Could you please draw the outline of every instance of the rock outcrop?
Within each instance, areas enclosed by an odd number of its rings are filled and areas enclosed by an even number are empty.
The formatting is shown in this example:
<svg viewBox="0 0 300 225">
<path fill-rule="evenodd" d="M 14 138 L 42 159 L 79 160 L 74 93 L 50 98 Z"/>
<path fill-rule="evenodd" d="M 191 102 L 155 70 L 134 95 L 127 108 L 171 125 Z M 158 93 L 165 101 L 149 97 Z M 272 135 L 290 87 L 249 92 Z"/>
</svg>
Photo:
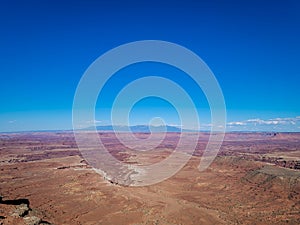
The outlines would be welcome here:
<svg viewBox="0 0 300 225">
<path fill-rule="evenodd" d="M 30 203 L 28 199 L 3 200 L 3 196 L 0 196 L 0 225 L 10 224 L 14 224 L 35 225 L 39 225 L 52 224 L 48 222 L 43 220 L 32 212 L 32 210 L 30 207 Z"/>
</svg>

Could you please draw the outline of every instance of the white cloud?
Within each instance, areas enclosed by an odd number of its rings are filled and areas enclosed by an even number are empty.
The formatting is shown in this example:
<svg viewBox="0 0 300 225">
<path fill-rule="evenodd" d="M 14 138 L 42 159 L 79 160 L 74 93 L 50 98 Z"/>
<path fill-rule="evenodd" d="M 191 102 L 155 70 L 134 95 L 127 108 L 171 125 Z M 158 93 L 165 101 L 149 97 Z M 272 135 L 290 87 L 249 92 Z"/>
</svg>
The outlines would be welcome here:
<svg viewBox="0 0 300 225">
<path fill-rule="evenodd" d="M 298 119 L 296 118 L 276 118 L 272 119 L 265 120 L 261 119 L 250 119 L 245 122 L 251 123 L 255 123 L 261 125 L 276 125 L 283 124 L 281 125 L 288 124 L 286 125 L 290 124 L 294 125 Z"/>
<path fill-rule="evenodd" d="M 258 123 L 262 121 L 261 119 L 249 119 L 245 122 L 258 122 Z"/>
<path fill-rule="evenodd" d="M 295 127 L 297 124 L 297 127 L 300 123 L 300 116 L 296 117 L 286 118 L 276 118 L 264 120 L 264 119 L 257 118 L 240 121 L 233 121 L 226 124 L 229 125 L 230 128 L 237 126 L 265 126 L 272 125 L 276 127 L 285 127 L 290 126 Z"/>
<path fill-rule="evenodd" d="M 185 127 L 181 124 L 168 124 L 169 126 L 180 127 Z"/>
<path fill-rule="evenodd" d="M 250 119 L 246 121 L 248 123 L 261 124 L 259 125 L 264 124 L 268 124 L 266 125 L 274 124 L 278 124 L 278 121 L 274 120 L 269 120 L 255 119 Z"/>
<path fill-rule="evenodd" d="M 86 121 L 86 123 L 91 124 L 98 124 L 103 122 L 99 120 L 89 120 L 91 121 Z"/>
<path fill-rule="evenodd" d="M 18 120 L 11 120 L 9 121 L 7 122 L 9 123 L 14 123 Z"/>
<path fill-rule="evenodd" d="M 232 122 L 226 123 L 231 126 L 234 125 L 242 125 L 240 126 L 245 125 L 247 124 L 245 122 L 235 121 L 237 122 Z"/>
</svg>

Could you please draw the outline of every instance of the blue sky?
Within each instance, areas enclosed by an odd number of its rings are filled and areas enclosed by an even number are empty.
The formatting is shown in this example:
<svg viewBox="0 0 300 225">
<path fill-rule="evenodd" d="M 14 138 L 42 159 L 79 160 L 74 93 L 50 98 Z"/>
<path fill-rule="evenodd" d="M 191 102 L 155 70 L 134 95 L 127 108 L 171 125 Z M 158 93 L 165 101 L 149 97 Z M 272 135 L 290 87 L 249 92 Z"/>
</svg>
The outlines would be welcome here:
<svg viewBox="0 0 300 225">
<path fill-rule="evenodd" d="M 72 129 L 72 109 L 73 97 L 80 78 L 91 63 L 105 52 L 124 43 L 141 40 L 163 40 L 176 43 L 186 47 L 198 54 L 207 64 L 216 76 L 223 91 L 227 108 L 228 130 L 257 130 L 300 131 L 299 85 L 300 81 L 299 55 L 300 49 L 300 1 L 192 1 L 111 1 L 104 3 L 97 1 L 2 1 L 0 7 L 0 74 L 1 78 L 0 89 L 0 131 L 10 131 L 52 129 Z M 157 99 L 149 99 L 141 102 L 132 110 L 131 123 L 148 123 L 149 118 L 157 116 L 164 117 L 169 124 L 175 124 L 179 122 L 172 107 L 165 102 Z M 177 81 L 188 90 L 192 97 L 200 99 L 195 101 L 201 116 L 203 128 L 209 127 L 209 110 L 203 94 L 191 81 L 178 74 Z M 116 75 L 115 80 L 108 85 L 102 97 L 103 105 L 99 104 L 99 112 L 106 112 L 112 102 L 114 96 L 123 85 L 133 79 L 130 75 L 118 80 Z M 141 65 L 134 71 L 151 71 L 173 77 L 176 72 L 170 68 L 165 69 L 160 65 Z M 110 123 L 106 113 L 95 115 L 101 123 Z M 144 112 L 151 112 L 148 116 Z"/>
</svg>

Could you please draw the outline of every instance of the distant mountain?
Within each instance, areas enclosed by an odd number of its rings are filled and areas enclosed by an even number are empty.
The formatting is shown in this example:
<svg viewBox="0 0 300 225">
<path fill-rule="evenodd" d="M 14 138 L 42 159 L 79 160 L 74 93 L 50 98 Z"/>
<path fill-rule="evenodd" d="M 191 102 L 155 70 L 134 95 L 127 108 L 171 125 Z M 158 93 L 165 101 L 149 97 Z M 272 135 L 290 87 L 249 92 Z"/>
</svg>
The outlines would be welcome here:
<svg viewBox="0 0 300 225">
<path fill-rule="evenodd" d="M 118 125 L 114 126 L 110 125 L 107 125 L 103 126 L 96 126 L 96 129 L 99 131 L 111 131 L 122 132 L 126 132 L 130 131 L 133 132 L 150 133 L 151 131 L 154 132 L 165 132 L 163 131 L 170 132 L 195 132 L 195 130 L 192 130 L 182 129 L 178 127 L 166 125 L 167 126 L 152 126 L 144 125 L 124 126 Z M 86 129 L 84 130 L 91 130 L 94 128 L 90 127 Z"/>
</svg>

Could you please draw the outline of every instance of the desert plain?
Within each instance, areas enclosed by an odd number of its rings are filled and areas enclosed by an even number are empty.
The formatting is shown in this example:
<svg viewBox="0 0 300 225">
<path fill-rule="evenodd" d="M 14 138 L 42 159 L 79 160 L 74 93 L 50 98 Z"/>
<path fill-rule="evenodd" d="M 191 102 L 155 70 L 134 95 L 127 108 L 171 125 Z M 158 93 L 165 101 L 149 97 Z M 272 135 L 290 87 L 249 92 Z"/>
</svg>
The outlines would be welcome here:
<svg viewBox="0 0 300 225">
<path fill-rule="evenodd" d="M 0 133 L 0 224 L 73 224 L 93 225 L 100 224 L 154 224 L 158 225 L 223 224 L 300 224 L 300 133 L 227 133 L 219 153 L 211 165 L 205 171 L 199 171 L 198 166 L 209 137 L 209 133 L 201 133 L 196 149 L 187 164 L 177 173 L 168 179 L 153 185 L 137 187 L 120 185 L 115 181 L 99 174 L 89 164 L 78 149 L 73 132 L 34 132 Z M 113 133 L 105 132 L 97 133 L 115 158 L 125 163 L 133 165 L 140 163 L 149 164 L 159 162 L 171 154 L 178 140 L 178 133 L 168 133 L 164 141 L 156 148 L 150 151 L 141 152 L 133 151 L 125 147 L 118 141 Z M 146 139 L 147 134 L 140 133 L 135 135 Z"/>
</svg>

